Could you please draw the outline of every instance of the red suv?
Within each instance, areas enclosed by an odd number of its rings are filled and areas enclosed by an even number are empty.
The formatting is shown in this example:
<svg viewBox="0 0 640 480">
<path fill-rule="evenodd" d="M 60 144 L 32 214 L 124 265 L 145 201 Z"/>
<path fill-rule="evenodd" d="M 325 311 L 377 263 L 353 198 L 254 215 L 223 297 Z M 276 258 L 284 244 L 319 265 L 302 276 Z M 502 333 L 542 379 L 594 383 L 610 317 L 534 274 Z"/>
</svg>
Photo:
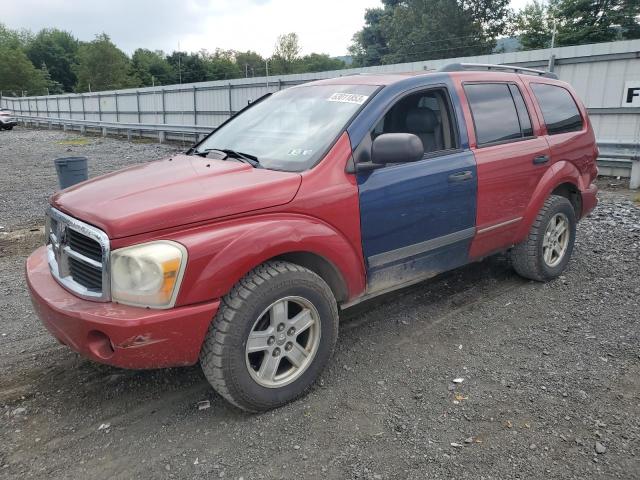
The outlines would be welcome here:
<svg viewBox="0 0 640 480">
<path fill-rule="evenodd" d="M 259 99 L 185 153 L 89 180 L 53 195 L 46 219 L 47 245 L 34 252 L 27 261 L 27 277 L 35 309 L 47 328 L 63 343 L 92 360 L 126 368 L 156 368 L 196 364 L 198 360 L 214 389 L 236 406 L 255 412 L 290 402 L 310 388 L 330 358 L 338 333 L 339 309 L 500 252 L 509 252 L 516 272 L 527 278 L 545 282 L 562 274 L 573 251 L 577 220 L 588 214 L 596 204 L 597 149 L 588 115 L 572 88 L 548 73 L 511 67 L 456 65 L 435 73 L 349 76 L 303 84 Z"/>
</svg>

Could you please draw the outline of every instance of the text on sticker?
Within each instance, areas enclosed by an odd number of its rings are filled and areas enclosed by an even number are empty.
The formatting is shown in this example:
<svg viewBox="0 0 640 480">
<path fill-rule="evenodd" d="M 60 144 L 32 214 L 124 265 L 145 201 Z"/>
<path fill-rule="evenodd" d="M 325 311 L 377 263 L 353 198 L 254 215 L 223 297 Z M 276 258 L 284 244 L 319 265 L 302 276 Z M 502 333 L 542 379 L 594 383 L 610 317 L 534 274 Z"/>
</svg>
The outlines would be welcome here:
<svg viewBox="0 0 640 480">
<path fill-rule="evenodd" d="M 328 101 L 358 104 L 363 104 L 369 96 L 357 94 L 341 93 L 333 93 L 328 99 Z"/>
</svg>

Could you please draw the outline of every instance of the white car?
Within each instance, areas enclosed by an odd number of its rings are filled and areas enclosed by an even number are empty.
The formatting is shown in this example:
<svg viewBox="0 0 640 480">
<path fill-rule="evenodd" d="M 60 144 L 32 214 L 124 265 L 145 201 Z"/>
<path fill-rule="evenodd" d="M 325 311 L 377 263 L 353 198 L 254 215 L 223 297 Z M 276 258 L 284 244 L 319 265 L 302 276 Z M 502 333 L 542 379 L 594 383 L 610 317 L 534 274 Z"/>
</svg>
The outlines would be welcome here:
<svg viewBox="0 0 640 480">
<path fill-rule="evenodd" d="M 12 112 L 10 110 L 0 109 L 0 130 L 12 130 L 17 124 L 16 119 L 12 116 Z"/>
</svg>

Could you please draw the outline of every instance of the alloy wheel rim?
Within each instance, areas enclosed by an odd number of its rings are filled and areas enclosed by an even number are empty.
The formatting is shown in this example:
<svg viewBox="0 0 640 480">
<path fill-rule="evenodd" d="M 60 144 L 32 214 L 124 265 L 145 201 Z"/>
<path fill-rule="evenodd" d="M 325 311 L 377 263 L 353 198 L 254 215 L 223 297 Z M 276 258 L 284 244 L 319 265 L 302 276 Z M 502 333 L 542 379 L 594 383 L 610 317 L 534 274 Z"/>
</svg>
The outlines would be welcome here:
<svg viewBox="0 0 640 480">
<path fill-rule="evenodd" d="M 567 217 L 564 213 L 556 213 L 551 219 L 548 224 L 544 235 L 543 244 L 543 258 L 546 264 L 550 267 L 554 267 L 561 263 L 565 255 L 568 248 L 570 234 L 569 221 Z"/>
<path fill-rule="evenodd" d="M 314 305 L 304 297 L 288 296 L 275 301 L 263 311 L 254 323 L 246 341 L 245 350 L 246 366 L 252 378 L 262 387 L 275 388 L 284 386 L 294 381 L 302 375 L 312 363 L 319 346 L 321 333 L 319 315 Z"/>
</svg>

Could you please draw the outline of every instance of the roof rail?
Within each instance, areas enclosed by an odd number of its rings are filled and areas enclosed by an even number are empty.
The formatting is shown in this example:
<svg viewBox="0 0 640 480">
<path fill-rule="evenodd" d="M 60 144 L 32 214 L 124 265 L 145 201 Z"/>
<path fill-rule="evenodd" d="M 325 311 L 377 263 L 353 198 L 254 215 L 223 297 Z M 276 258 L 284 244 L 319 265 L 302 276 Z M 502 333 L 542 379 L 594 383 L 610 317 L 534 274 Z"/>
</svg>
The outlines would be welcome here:
<svg viewBox="0 0 640 480">
<path fill-rule="evenodd" d="M 440 71 L 446 72 L 463 71 L 486 70 L 509 71 L 516 73 L 520 73 L 540 76 L 554 79 L 558 79 L 558 75 L 552 72 L 516 66 L 492 64 L 466 63 L 452 63 L 441 68 Z"/>
</svg>

